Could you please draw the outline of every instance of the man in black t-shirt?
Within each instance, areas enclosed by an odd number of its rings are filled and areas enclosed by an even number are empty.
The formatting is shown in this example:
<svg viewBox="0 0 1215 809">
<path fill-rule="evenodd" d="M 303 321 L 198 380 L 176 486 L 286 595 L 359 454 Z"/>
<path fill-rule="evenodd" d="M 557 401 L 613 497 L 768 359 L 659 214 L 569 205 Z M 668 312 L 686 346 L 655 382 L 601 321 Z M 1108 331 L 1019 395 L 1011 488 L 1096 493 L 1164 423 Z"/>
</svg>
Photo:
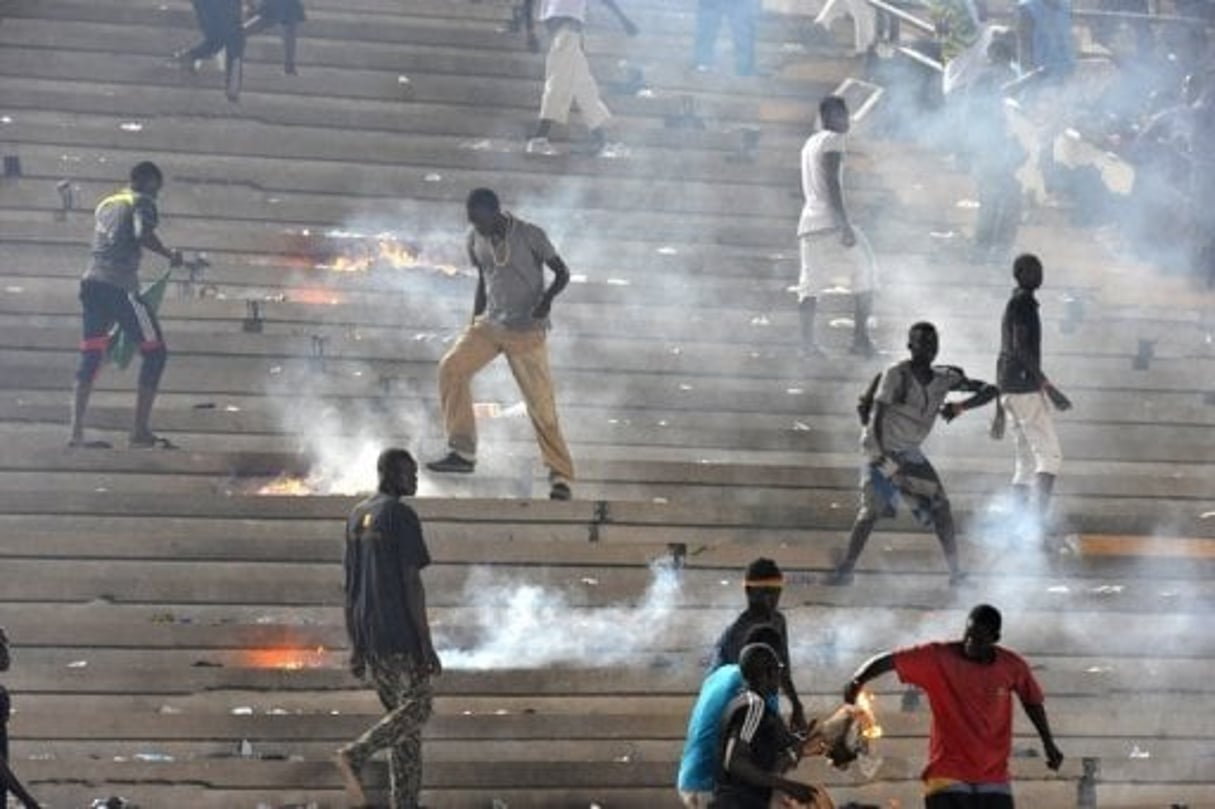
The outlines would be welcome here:
<svg viewBox="0 0 1215 809">
<path fill-rule="evenodd" d="M 783 573 L 773 559 L 759 558 L 749 564 L 745 572 L 744 585 L 748 606 L 722 634 L 715 645 L 709 666 L 710 673 L 724 665 L 740 663 L 740 652 L 753 629 L 761 625 L 769 625 L 775 628 L 782 638 L 780 648 L 776 649 L 781 665 L 781 687 L 791 704 L 791 723 L 795 729 L 803 730 L 807 727 L 804 711 L 791 676 L 786 620 L 778 607 L 784 584 Z"/>
<path fill-rule="evenodd" d="M 815 799 L 816 789 L 785 778 L 779 774 L 797 763 L 802 742 L 788 730 L 780 716 L 769 708 L 767 703 L 778 691 L 783 667 L 775 650 L 764 644 L 750 644 L 741 650 L 739 663 L 747 689 L 732 701 L 723 713 L 719 770 L 710 809 L 768 809 L 774 792 L 778 791 L 801 803 L 807 803 Z"/>
<path fill-rule="evenodd" d="M 357 677 L 370 679 L 389 713 L 353 743 L 338 751 L 336 762 L 344 779 L 351 805 L 361 806 L 367 803 L 359 777 L 360 768 L 379 750 L 389 749 L 391 806 L 395 809 L 416 809 L 422 780 L 421 732 L 432 711 L 431 678 L 441 673 L 441 663 L 432 644 L 420 571 L 431 563 L 417 514 L 399 498 L 416 494 L 418 465 L 405 449 L 386 449 L 378 459 L 379 492 L 355 506 L 347 522 L 345 558 L 346 625 L 352 648 L 351 670 Z"/>
<path fill-rule="evenodd" d="M 1001 393 L 1001 402 L 1010 419 L 1016 447 L 1016 464 L 1013 482 L 1014 492 L 1020 504 L 1026 507 L 1035 492 L 1038 518 L 1045 521 L 1055 480 L 1061 468 L 1062 454 L 1054 426 L 1051 405 L 1065 409 L 1071 405 L 1055 390 L 1041 368 L 1041 321 L 1035 292 L 1043 283 L 1043 268 L 1039 259 L 1030 253 L 1016 257 L 1013 268 L 1017 287 L 1007 305 L 1002 320 L 1001 346 L 997 367 L 997 383 Z"/>
</svg>

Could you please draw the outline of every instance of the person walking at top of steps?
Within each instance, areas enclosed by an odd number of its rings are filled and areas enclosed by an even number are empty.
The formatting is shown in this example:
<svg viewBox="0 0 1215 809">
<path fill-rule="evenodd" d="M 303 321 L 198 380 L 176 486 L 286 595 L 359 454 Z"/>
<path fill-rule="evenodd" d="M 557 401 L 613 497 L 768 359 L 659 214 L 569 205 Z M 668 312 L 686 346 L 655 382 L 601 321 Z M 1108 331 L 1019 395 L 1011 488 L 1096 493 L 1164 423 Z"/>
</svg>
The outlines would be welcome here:
<svg viewBox="0 0 1215 809">
<path fill-rule="evenodd" d="M 784 585 L 783 572 L 772 559 L 762 557 L 752 561 L 744 572 L 744 591 L 748 606 L 723 632 L 715 645 L 708 669 L 710 674 L 725 665 L 738 663 L 740 651 L 752 630 L 757 626 L 769 625 L 776 629 L 782 640 L 777 650 L 783 667 L 781 686 L 792 707 L 790 723 L 796 731 L 804 730 L 807 725 L 805 714 L 792 677 L 792 669 L 789 655 L 787 626 L 784 614 L 778 609 Z"/>
<path fill-rule="evenodd" d="M 1013 727 L 1012 697 L 1015 693 L 1042 740 L 1047 768 L 1057 772 L 1065 758 L 1054 741 L 1044 705 L 1045 697 L 1025 659 L 998 644 L 1003 621 L 1000 612 L 989 604 L 980 604 L 970 611 L 962 641 L 930 643 L 883 653 L 864 663 L 844 689 L 844 701 L 854 705 L 866 683 L 893 670 L 903 683 L 921 688 L 927 694 L 932 715 L 928 762 L 922 774 L 925 809 L 1014 809 L 1009 768 Z"/>
<path fill-rule="evenodd" d="M 0 685 L 0 807 L 7 807 L 7 793 L 11 792 L 28 809 L 39 809 L 39 803 L 20 782 L 9 766 L 8 722 L 12 711 L 8 692 Z M 0 627 L 0 673 L 8 671 L 11 663 L 8 637 L 2 627 Z"/>
<path fill-rule="evenodd" d="M 762 7 L 762 0 L 698 0 L 697 7 L 694 52 L 695 69 L 699 72 L 706 73 L 712 70 L 715 62 L 715 48 L 723 18 L 727 21 L 732 41 L 736 75 L 743 77 L 756 75 L 756 38 Z"/>
<path fill-rule="evenodd" d="M 204 37 L 202 42 L 190 49 L 177 53 L 174 58 L 185 70 L 193 72 L 196 61 L 209 58 L 223 50 L 225 55 L 225 90 L 228 100 L 234 103 L 238 101 L 242 83 L 243 62 L 245 49 L 245 31 L 243 25 L 241 0 L 191 0 L 199 27 Z"/>
<path fill-rule="evenodd" d="M 172 448 L 170 441 L 154 435 L 148 423 L 168 355 L 157 315 L 141 297 L 138 276 L 143 248 L 168 258 L 174 268 L 183 264 L 181 251 L 165 247 L 156 233 L 159 219 L 156 201 L 163 184 L 163 173 L 153 162 L 141 162 L 131 170 L 129 187 L 105 198 L 97 205 L 90 263 L 79 286 L 84 326 L 80 363 L 76 379 L 69 447 L 110 448 L 102 441 L 85 442 L 84 427 L 89 400 L 115 324 L 138 346 L 142 359 L 134 417 L 128 445 L 133 448 Z"/>
<path fill-rule="evenodd" d="M 304 22 L 306 17 L 302 0 L 258 0 L 249 4 L 251 11 L 244 23 L 244 34 L 246 38 L 259 34 L 275 26 L 281 26 L 281 33 L 284 49 L 284 72 L 289 75 L 297 75 L 296 58 L 297 30 L 299 23 Z"/>
<path fill-rule="evenodd" d="M 471 389 L 472 377 L 501 354 L 505 354 L 512 373 L 520 389 L 550 475 L 552 500 L 569 500 L 574 473 L 573 462 L 559 424 L 547 347 L 552 302 L 568 284 L 571 273 L 542 229 L 501 209 L 500 200 L 492 190 L 483 188 L 472 191 L 467 200 L 467 215 L 472 226 L 468 239 L 468 255 L 478 274 L 472 321 L 439 364 L 440 396 L 450 454 L 426 466 L 437 473 L 473 473 L 476 464 L 477 436 Z M 553 283 L 545 288 L 545 266 L 555 274 Z"/>
<path fill-rule="evenodd" d="M 997 366 L 997 383 L 1001 393 L 1001 402 L 1010 419 L 1015 442 L 1016 462 L 1013 480 L 1013 488 L 1016 504 L 1027 510 L 1033 501 L 1038 533 L 1044 535 L 1054 483 L 1061 469 L 1063 456 L 1053 423 L 1052 404 L 1064 410 L 1070 408 L 1070 403 L 1053 385 L 1041 369 L 1041 344 L 1042 330 L 1036 291 L 1043 284 L 1043 267 L 1037 256 L 1025 253 L 1013 261 L 1013 275 L 1017 285 L 1005 309 L 1001 327 L 1001 345 Z"/>
<path fill-rule="evenodd" d="M 377 462 L 378 492 L 354 507 L 348 519 L 344 555 L 346 624 L 351 646 L 351 671 L 357 678 L 370 680 L 388 713 L 354 742 L 340 749 L 335 759 L 352 806 L 368 805 L 360 778 L 362 768 L 379 750 L 389 750 L 390 809 L 416 809 L 423 780 L 421 733 L 432 712 L 432 678 L 441 674 L 442 666 L 431 637 L 421 572 L 431 561 L 418 516 L 401 498 L 415 495 L 417 488 L 417 464 L 408 451 L 391 447 L 380 454 Z"/>
<path fill-rule="evenodd" d="M 583 31 L 586 21 L 589 0 L 524 0 L 524 18 L 529 48 L 535 53 L 539 48 L 534 29 L 534 2 L 540 5 L 539 19 L 545 23 L 550 40 L 545 66 L 545 81 L 538 126 L 525 148 L 528 154 L 552 155 L 556 152 L 548 139 L 553 124 L 566 125 L 572 105 L 576 104 L 590 133 L 592 154 L 600 154 L 607 145 L 606 126 L 612 115 L 601 99 L 599 89 L 584 51 Z M 638 35 L 639 29 L 623 12 L 614 0 L 601 0 L 613 13 L 630 36 Z"/>
<path fill-rule="evenodd" d="M 908 500 L 919 523 L 934 527 L 949 567 L 951 587 L 961 583 L 964 577 L 959 565 L 955 528 L 950 503 L 937 473 L 921 449 L 939 415 L 949 422 L 967 410 L 979 407 L 997 398 L 999 391 L 994 385 L 968 378 L 960 367 L 932 365 L 939 351 L 939 337 L 934 324 L 923 322 L 912 325 L 907 342 L 911 358 L 889 367 L 881 376 L 869 406 L 862 405 L 865 426 L 861 443 L 867 459 L 862 468 L 860 502 L 845 558 L 823 583 L 834 586 L 851 584 L 856 563 L 879 519 L 895 517 L 900 500 Z M 962 402 L 945 402 L 947 396 L 956 390 L 974 394 Z"/>
<path fill-rule="evenodd" d="M 851 353 L 866 357 L 876 354 L 868 329 L 877 279 L 876 261 L 865 233 L 854 226 L 844 200 L 843 185 L 843 162 L 851 116 L 843 97 L 827 96 L 819 104 L 820 129 L 807 139 L 801 153 L 801 174 L 804 203 L 797 229 L 800 258 L 800 274 L 797 289 L 801 327 L 801 350 L 804 357 L 813 358 L 823 355 L 814 334 L 820 292 L 833 285 L 834 275 L 839 271 L 848 275 L 854 306 L 854 326 Z"/>
</svg>

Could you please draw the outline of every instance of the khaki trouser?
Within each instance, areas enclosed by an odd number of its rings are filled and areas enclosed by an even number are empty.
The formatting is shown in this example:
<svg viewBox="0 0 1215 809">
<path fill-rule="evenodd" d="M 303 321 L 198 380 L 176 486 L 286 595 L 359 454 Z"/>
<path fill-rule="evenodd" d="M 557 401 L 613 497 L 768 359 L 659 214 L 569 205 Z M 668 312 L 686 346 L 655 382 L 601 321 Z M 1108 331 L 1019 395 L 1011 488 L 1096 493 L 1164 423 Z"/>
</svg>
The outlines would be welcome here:
<svg viewBox="0 0 1215 809">
<path fill-rule="evenodd" d="M 610 118 L 611 114 L 600 98 L 599 90 L 584 52 L 581 31 L 569 23 L 558 27 L 552 34 L 545 67 L 546 75 L 540 115 L 541 119 L 566 125 L 572 104 L 576 103 L 588 128 L 594 130 L 603 126 Z"/>
<path fill-rule="evenodd" d="M 441 403 L 449 445 L 452 451 L 470 460 L 475 460 L 477 445 L 476 425 L 471 390 L 472 377 L 500 354 L 504 354 L 524 399 L 546 465 L 553 481 L 572 481 L 575 477 L 573 463 L 559 425 L 544 330 L 511 331 L 479 318 L 464 332 L 440 362 L 439 381 Z"/>
</svg>

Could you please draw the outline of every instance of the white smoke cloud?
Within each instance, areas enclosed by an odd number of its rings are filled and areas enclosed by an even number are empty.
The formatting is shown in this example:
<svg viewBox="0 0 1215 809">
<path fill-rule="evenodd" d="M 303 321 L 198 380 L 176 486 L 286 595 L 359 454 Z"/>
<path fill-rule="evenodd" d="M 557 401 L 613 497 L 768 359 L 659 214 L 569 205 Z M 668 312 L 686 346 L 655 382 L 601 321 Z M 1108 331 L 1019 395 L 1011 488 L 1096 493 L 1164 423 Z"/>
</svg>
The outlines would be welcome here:
<svg viewBox="0 0 1215 809">
<path fill-rule="evenodd" d="M 445 648 L 438 651 L 446 668 L 480 670 L 507 668 L 536 668 L 556 664 L 591 667 L 635 662 L 639 655 L 657 652 L 648 641 L 661 638 L 674 621 L 681 586 L 678 572 L 669 566 L 652 565 L 652 581 L 637 605 L 613 605 L 588 609 L 575 607 L 567 591 L 505 579 L 486 568 L 474 568 L 465 585 L 462 602 L 474 608 L 477 640 L 471 648 Z"/>
</svg>

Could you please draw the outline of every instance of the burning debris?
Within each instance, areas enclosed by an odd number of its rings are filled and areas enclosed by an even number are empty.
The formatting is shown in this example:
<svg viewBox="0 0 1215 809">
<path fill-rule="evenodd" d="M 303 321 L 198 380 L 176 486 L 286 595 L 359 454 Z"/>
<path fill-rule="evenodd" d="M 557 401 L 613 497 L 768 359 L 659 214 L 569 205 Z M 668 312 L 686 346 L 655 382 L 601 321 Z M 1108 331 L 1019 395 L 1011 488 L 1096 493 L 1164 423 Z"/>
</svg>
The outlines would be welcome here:
<svg viewBox="0 0 1215 809">
<path fill-rule="evenodd" d="M 258 496 L 311 496 L 319 493 L 314 481 L 302 477 L 285 475 L 276 478 L 261 486 L 255 491 Z"/>
<path fill-rule="evenodd" d="M 326 667 L 332 664 L 327 649 L 321 645 L 313 648 L 269 648 L 249 650 L 245 656 L 244 664 L 252 668 L 291 671 Z"/>
<path fill-rule="evenodd" d="M 392 232 L 368 233 L 344 230 L 331 230 L 321 234 L 305 229 L 293 235 L 293 252 L 306 257 L 309 265 L 316 269 L 340 273 L 366 273 L 376 270 L 392 270 L 415 269 L 436 272 L 449 278 L 465 273 L 454 264 L 431 260 L 423 249 Z"/>
</svg>

